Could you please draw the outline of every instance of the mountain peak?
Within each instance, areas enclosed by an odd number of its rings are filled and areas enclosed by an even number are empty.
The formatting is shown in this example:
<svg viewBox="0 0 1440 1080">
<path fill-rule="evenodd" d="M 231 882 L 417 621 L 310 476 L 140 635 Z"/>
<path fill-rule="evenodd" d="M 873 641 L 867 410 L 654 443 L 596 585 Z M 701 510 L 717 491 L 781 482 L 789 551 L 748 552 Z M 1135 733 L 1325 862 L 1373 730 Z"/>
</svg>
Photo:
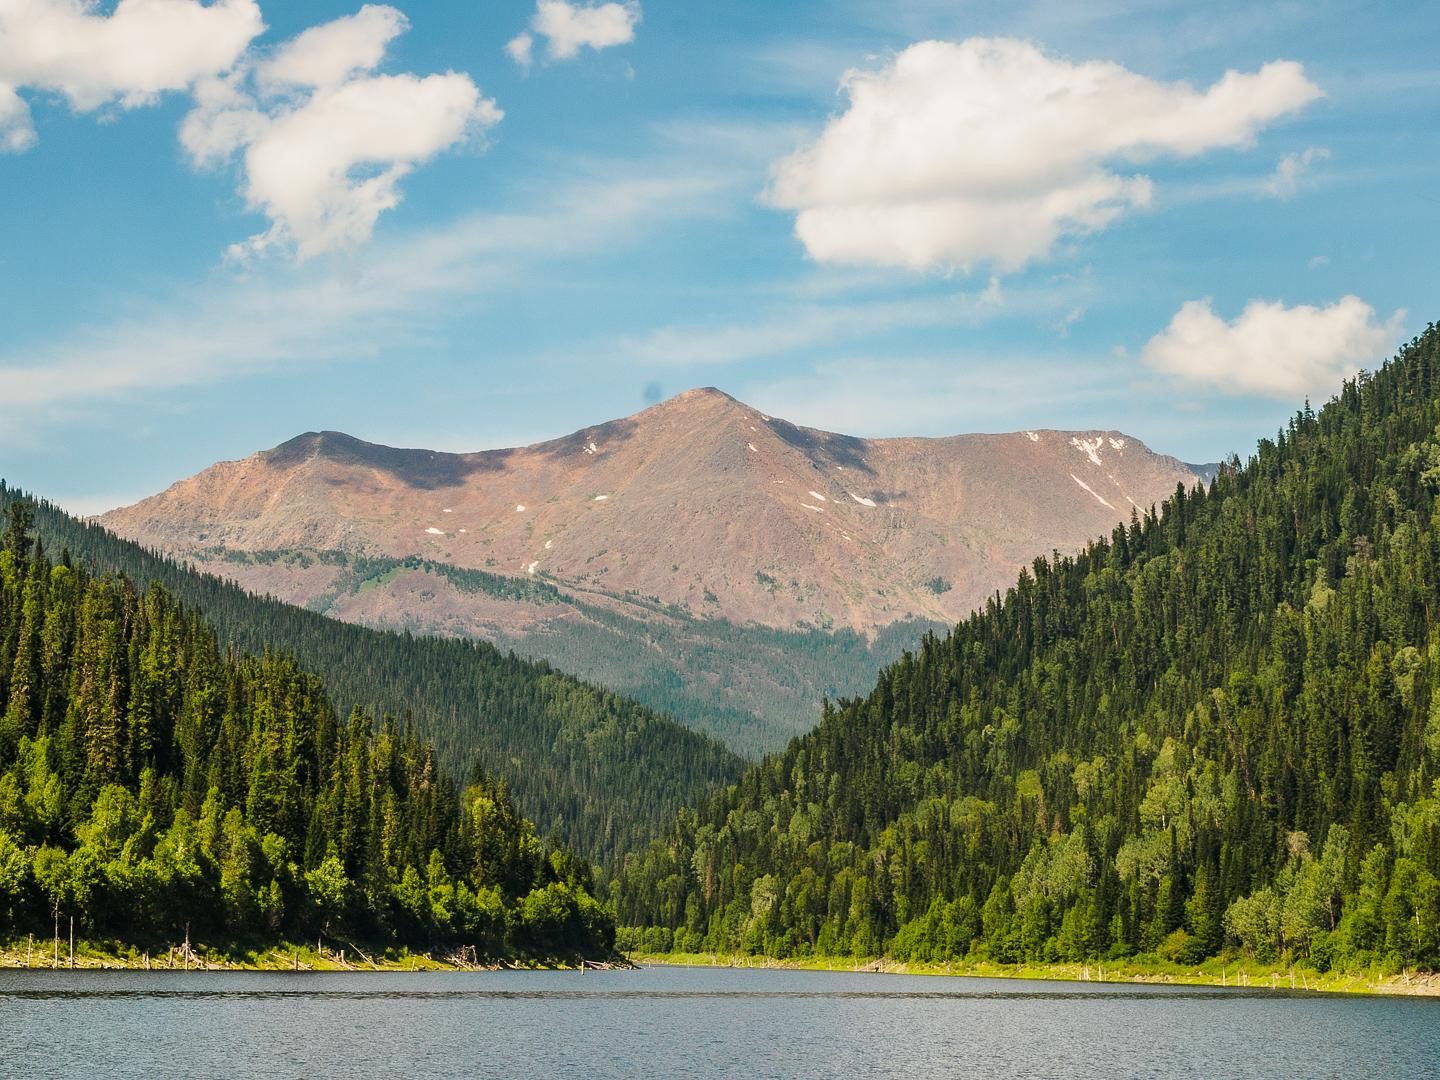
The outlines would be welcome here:
<svg viewBox="0 0 1440 1080">
<path fill-rule="evenodd" d="M 663 413 L 683 412 L 696 409 L 721 408 L 732 408 L 751 411 L 749 406 L 721 390 L 712 386 L 693 388 L 683 391 L 647 409 L 642 413 Z"/>
<path fill-rule="evenodd" d="M 372 445 L 342 432 L 329 430 L 304 432 L 268 450 L 260 452 L 262 457 L 271 464 L 288 464 L 316 456 L 330 456 L 336 454 L 354 453 L 362 448 Z"/>
<path fill-rule="evenodd" d="M 341 468 L 357 467 L 381 471 L 414 488 L 427 489 L 463 483 L 469 474 L 492 463 L 487 459 L 504 456 L 504 451 L 482 454 L 460 455 L 424 449 L 396 448 L 365 441 L 340 431 L 305 432 L 257 456 L 265 465 L 277 469 L 294 469 L 316 461 Z"/>
<path fill-rule="evenodd" d="M 337 551 L 397 557 L 423 556 L 436 562 L 575 589 L 588 597 L 646 597 L 700 615 L 774 627 L 847 626 L 866 631 L 913 616 L 953 622 L 1004 585 L 1038 553 L 1074 549 L 1201 476 L 1178 461 L 1153 454 L 1138 440 L 1106 429 L 870 440 L 801 426 L 764 414 L 714 387 L 697 387 L 634 415 L 586 427 L 562 438 L 522 447 L 461 454 L 380 446 L 337 431 L 308 432 L 254 457 L 214 467 L 154 498 L 103 518 L 119 532 L 185 557 L 220 546 L 235 551 Z M 365 617 L 404 622 L 414 614 L 396 597 L 365 593 Z M 512 613 L 475 614 L 477 600 L 451 597 L 450 620 L 519 619 Z M 255 587 L 332 588 L 334 581 L 280 582 L 277 570 Z"/>
</svg>

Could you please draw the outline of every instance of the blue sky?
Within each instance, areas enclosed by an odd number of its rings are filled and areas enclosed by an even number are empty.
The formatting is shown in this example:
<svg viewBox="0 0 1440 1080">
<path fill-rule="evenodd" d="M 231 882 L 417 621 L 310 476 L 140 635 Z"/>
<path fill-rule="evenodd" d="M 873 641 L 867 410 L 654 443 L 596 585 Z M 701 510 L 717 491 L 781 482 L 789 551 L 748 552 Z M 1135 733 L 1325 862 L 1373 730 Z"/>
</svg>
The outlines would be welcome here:
<svg viewBox="0 0 1440 1080">
<path fill-rule="evenodd" d="M 562 435 L 696 385 L 713 385 L 793 421 L 871 436 L 1049 427 L 1118 428 L 1190 461 L 1213 460 L 1274 432 L 1307 393 L 1322 399 L 1343 372 L 1374 363 L 1436 316 L 1440 69 L 1432 54 L 1440 13 L 1422 4 L 943 3 L 938 0 L 597 4 L 432 1 L 389 6 L 224 0 L 194 39 L 192 0 L 166 0 L 154 25 L 128 24 L 127 4 L 18 0 L 0 15 L 0 161 L 0 475 L 88 513 L 141 497 L 218 459 L 240 457 L 310 429 L 338 429 L 379 442 L 462 451 Z M 79 18 L 58 58 L 38 29 Z"/>
</svg>

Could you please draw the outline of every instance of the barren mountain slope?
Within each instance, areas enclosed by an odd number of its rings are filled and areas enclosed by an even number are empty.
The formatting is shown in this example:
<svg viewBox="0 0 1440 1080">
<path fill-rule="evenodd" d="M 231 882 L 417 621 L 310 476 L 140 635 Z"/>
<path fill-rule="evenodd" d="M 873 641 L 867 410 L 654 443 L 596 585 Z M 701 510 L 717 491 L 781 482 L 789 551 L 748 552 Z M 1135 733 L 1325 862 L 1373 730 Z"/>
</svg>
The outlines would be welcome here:
<svg viewBox="0 0 1440 1080">
<path fill-rule="evenodd" d="M 642 596 L 703 616 L 773 627 L 850 627 L 863 632 L 909 617 L 954 622 L 1014 577 L 1037 554 L 1072 549 L 1198 478 L 1197 470 L 1117 432 L 1037 432 L 870 440 L 812 430 L 766 416 L 714 389 L 693 390 L 633 416 L 530 447 L 465 454 L 392 449 L 331 432 L 307 434 L 240 461 L 220 463 L 154 497 L 103 516 L 104 525 L 150 546 L 208 561 L 256 553 L 307 551 L 405 557 L 552 584 L 603 606 Z M 430 596 L 436 620 L 420 614 L 428 593 L 401 574 L 337 605 L 346 618 L 443 625 L 456 632 L 523 632 L 548 617 L 535 603 Z M 244 584 L 312 604 L 335 590 L 339 569 L 325 562 L 244 560 L 225 569 Z"/>
</svg>

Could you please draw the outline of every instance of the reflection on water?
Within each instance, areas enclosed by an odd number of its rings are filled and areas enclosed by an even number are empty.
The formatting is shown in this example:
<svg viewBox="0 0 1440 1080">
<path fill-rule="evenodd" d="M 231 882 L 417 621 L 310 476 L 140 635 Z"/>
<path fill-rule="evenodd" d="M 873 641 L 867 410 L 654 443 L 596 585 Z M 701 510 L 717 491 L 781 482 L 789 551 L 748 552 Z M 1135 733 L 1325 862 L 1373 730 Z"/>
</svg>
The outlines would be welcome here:
<svg viewBox="0 0 1440 1080">
<path fill-rule="evenodd" d="M 18 1076 L 554 1076 L 752 1077 L 828 1076 L 1300 1076 L 1391 1077 L 1435 1075 L 1440 1066 L 1440 1002 L 1164 986 L 1031 982 L 841 973 L 663 968 L 636 972 L 536 973 L 531 972 L 347 974 L 18 971 L 0 974 L 0 1073 Z"/>
</svg>

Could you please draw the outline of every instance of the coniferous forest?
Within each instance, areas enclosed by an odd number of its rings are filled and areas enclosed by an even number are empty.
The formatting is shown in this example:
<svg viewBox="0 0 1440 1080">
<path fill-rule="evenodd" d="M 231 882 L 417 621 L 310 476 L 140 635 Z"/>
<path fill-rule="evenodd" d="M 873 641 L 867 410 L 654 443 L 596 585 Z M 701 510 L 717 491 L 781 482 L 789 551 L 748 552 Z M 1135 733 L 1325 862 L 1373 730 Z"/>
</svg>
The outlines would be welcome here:
<svg viewBox="0 0 1440 1080">
<path fill-rule="evenodd" d="M 1361 374 L 1317 414 L 1307 407 L 1244 464 L 1234 459 L 1206 489 L 1185 490 L 1077 555 L 1038 560 L 1013 588 L 943 637 L 932 636 L 884 672 L 870 696 L 826 706 L 819 726 L 677 821 L 667 838 L 627 858 L 614 886 L 623 943 L 653 951 L 739 950 L 785 957 L 847 954 L 931 961 L 970 956 L 1005 962 L 1150 957 L 1191 963 L 1223 953 L 1332 969 L 1366 965 L 1440 966 L 1440 332 L 1434 325 L 1375 374 Z"/>
<path fill-rule="evenodd" d="M 464 785 L 453 781 L 431 748 L 390 720 L 377 725 L 361 711 L 338 715 L 320 680 L 279 654 L 248 655 L 221 646 L 213 629 L 157 584 L 142 592 L 123 576 L 94 576 L 64 553 L 55 563 L 31 536 L 32 514 L 26 503 L 12 500 L 0 549 L 0 922 L 9 937 L 29 931 L 44 937 L 73 915 L 82 935 L 160 944 L 191 936 L 235 948 L 316 937 L 423 949 L 470 946 L 475 956 L 556 959 L 607 955 L 614 947 L 614 920 L 594 898 L 590 864 L 542 842 L 501 785 L 476 772 Z"/>
<path fill-rule="evenodd" d="M 17 500 L 32 504 L 37 535 L 53 553 L 65 550 L 95 573 L 122 574 L 142 588 L 156 582 L 187 607 L 202 613 L 224 646 L 259 656 L 270 650 L 291 655 L 320 678 L 342 713 L 356 706 L 376 717 L 390 715 L 413 723 L 416 733 L 435 747 L 440 766 L 458 777 L 477 765 L 508 784 L 514 798 L 544 837 L 554 837 L 585 857 L 603 860 L 642 844 L 665 828 L 679 807 L 696 801 L 712 788 L 739 778 L 744 762 L 718 743 L 622 696 L 563 674 L 544 663 L 519 659 L 481 641 L 419 637 L 349 625 L 271 598 L 252 596 L 231 583 L 154 554 L 0 483 L 0 513 Z"/>
<path fill-rule="evenodd" d="M 711 618 L 654 598 L 627 593 L 621 608 L 587 602 L 546 580 L 525 579 L 437 562 L 420 556 L 372 557 L 331 550 L 236 551 L 217 547 L 211 557 L 233 565 L 280 563 L 303 568 L 319 563 L 344 569 L 328 593 L 306 606 L 328 615 L 346 598 L 360 594 L 400 572 L 421 571 L 432 578 L 436 587 L 567 608 L 575 617 L 554 620 L 541 632 L 496 637 L 495 647 L 552 665 L 560 671 L 604 686 L 695 731 L 713 735 L 737 753 L 756 759 L 813 727 L 820 698 L 867 692 L 880 668 L 931 629 L 944 629 L 944 624 L 912 617 L 863 633 L 848 628 L 780 629 Z M 435 632 L 419 617 L 386 629 L 408 630 L 418 636 Z M 649 826 L 669 821 L 672 806 Z"/>
</svg>

